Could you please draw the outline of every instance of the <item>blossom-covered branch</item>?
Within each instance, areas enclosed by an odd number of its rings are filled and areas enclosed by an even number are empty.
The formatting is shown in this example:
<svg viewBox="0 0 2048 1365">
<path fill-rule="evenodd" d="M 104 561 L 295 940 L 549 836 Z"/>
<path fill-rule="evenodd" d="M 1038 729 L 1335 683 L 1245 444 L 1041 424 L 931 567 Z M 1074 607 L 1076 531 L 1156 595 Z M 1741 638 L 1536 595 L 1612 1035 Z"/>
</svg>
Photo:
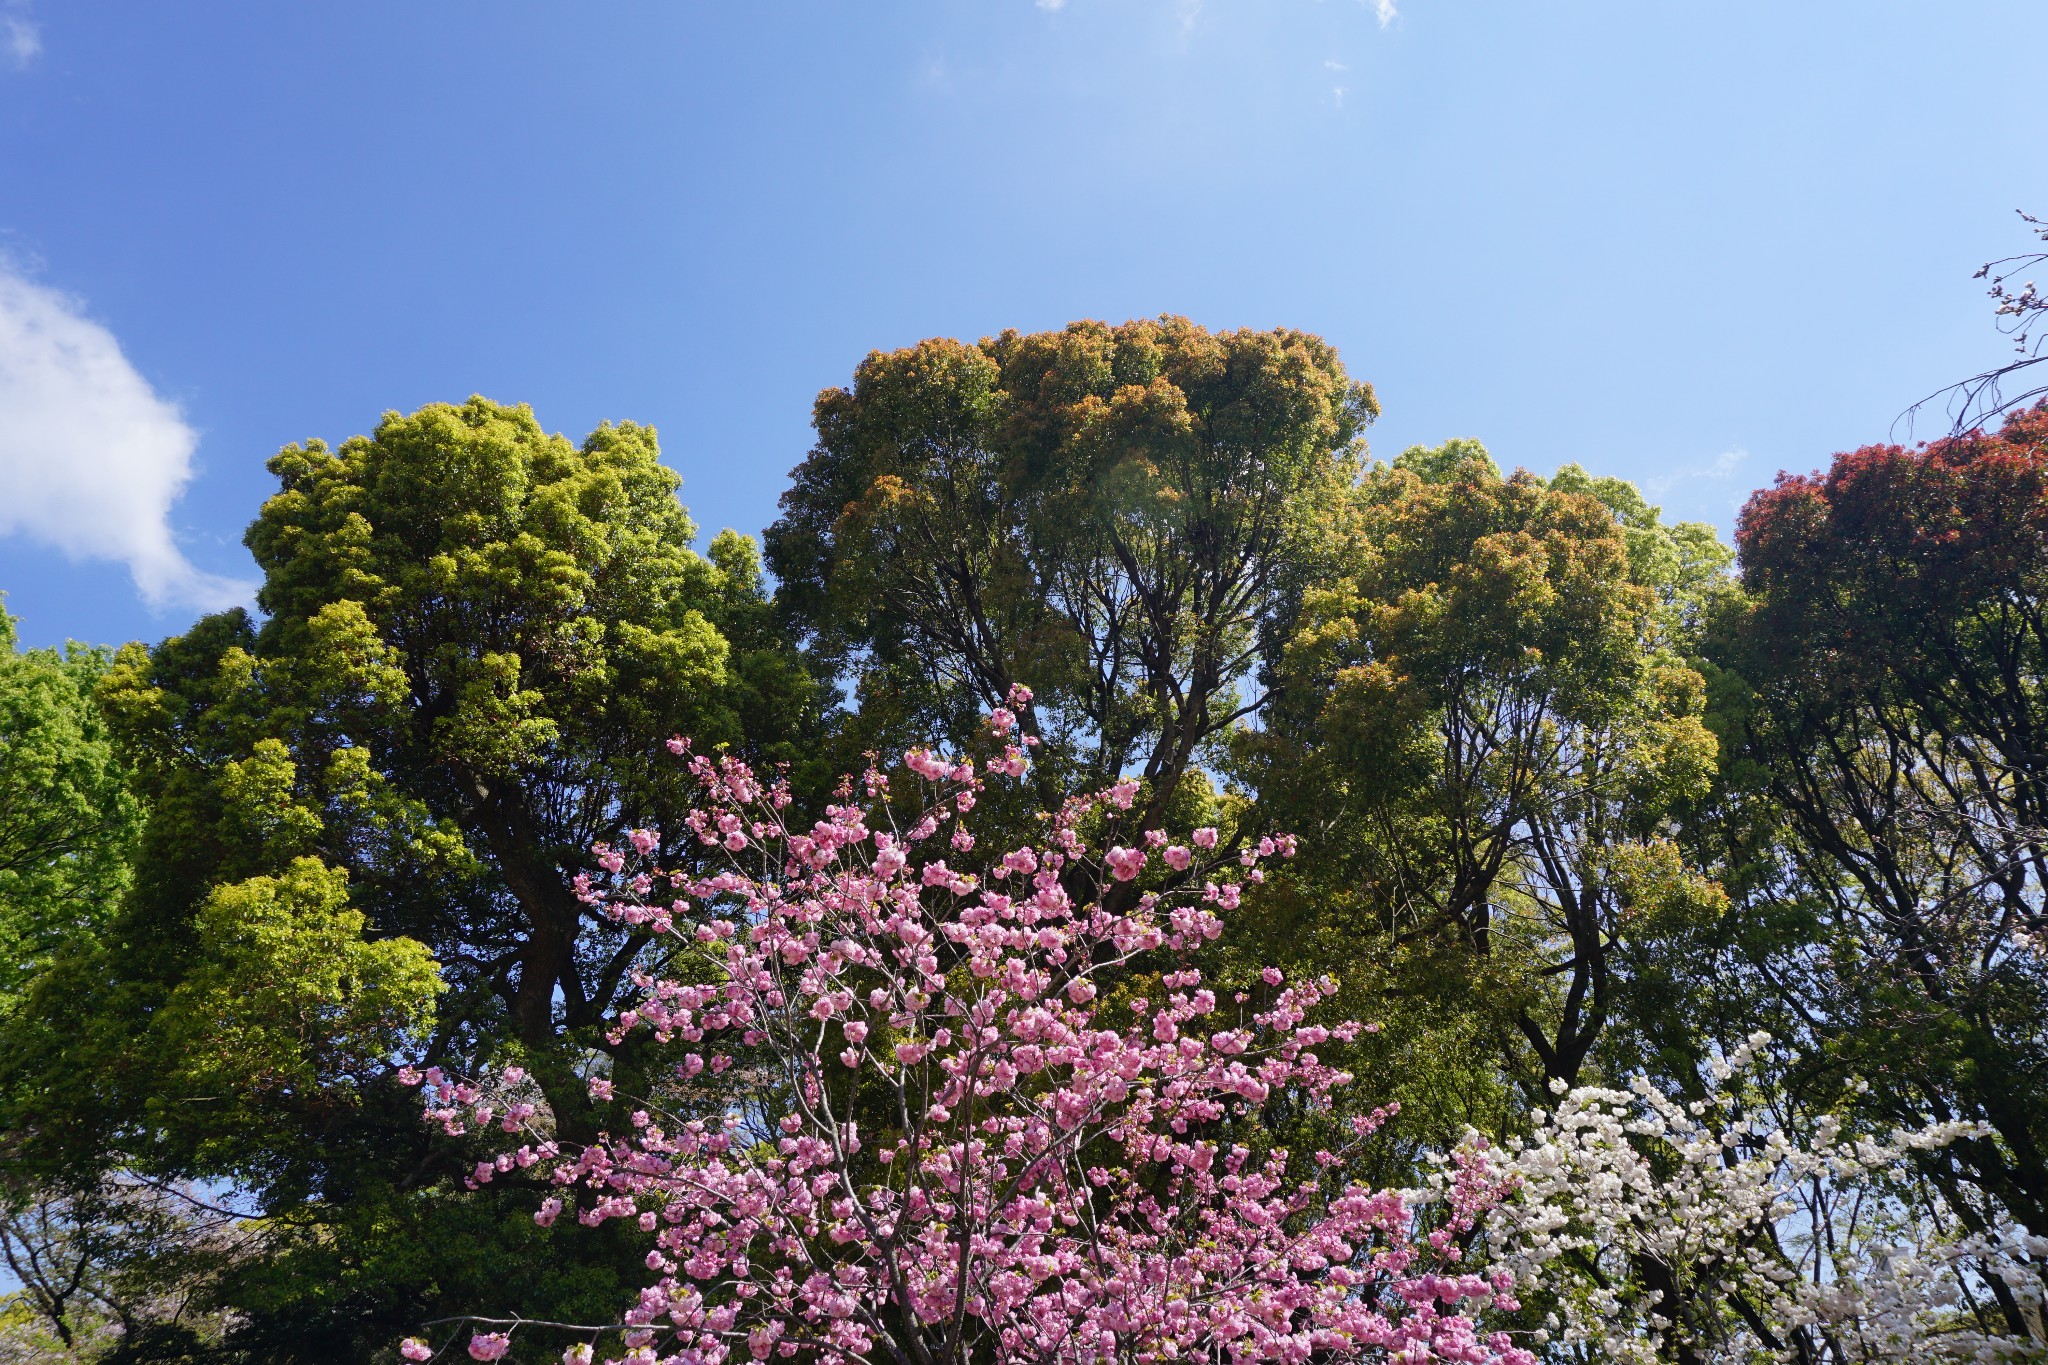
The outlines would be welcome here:
<svg viewBox="0 0 2048 1365">
<path fill-rule="evenodd" d="M 1343 1150 L 1302 1161 L 1268 1141 L 1261 1117 L 1269 1102 L 1321 1111 L 1350 1079 L 1315 1050 L 1360 1030 L 1308 1022 L 1332 982 L 1287 983 L 1277 971 L 1221 999 L 1187 958 L 1222 929 L 1218 916 L 1292 841 L 1268 838 L 1219 866 L 1216 831 L 1125 830 L 1139 785 L 1123 781 L 1045 814 L 1042 838 L 988 854 L 967 824 L 985 780 L 1019 776 L 1027 763 L 1007 707 L 988 718 L 992 754 L 980 763 L 912 750 L 895 776 L 872 770 L 807 830 L 789 824 L 790 794 L 737 761 L 678 751 L 702 786 L 692 834 L 727 865 L 705 876 L 651 866 L 652 831 L 598 857 L 612 882 L 584 881 L 581 893 L 612 917 L 688 941 L 665 976 L 646 975 L 613 1035 L 645 1030 L 675 1049 L 674 1075 L 684 1083 L 747 1059 L 749 1079 L 714 1113 L 649 1102 L 631 1115 L 632 1131 L 563 1152 L 517 1072 L 486 1088 L 427 1078 L 441 1123 L 495 1122 L 539 1139 L 476 1170 L 479 1181 L 518 1164 L 546 1163 L 559 1190 L 536 1216 L 549 1223 L 573 1202 L 582 1223 L 629 1220 L 648 1236 L 651 1281 L 627 1315 L 627 1362 L 786 1358 L 840 1365 L 883 1359 L 925 1365 L 992 1359 L 1045 1362 L 1440 1358 L 1525 1365 L 1530 1355 L 1479 1324 L 1482 1312 L 1514 1308 L 1508 1276 L 1464 1272 L 1459 1241 L 1509 1188 L 1488 1151 L 1464 1153 L 1441 1205 L 1346 1179 Z M 506 1333 L 478 1333 L 469 1353 L 490 1360 L 510 1350 Z M 1156 980 L 1159 995 L 1108 1000 L 1137 979 Z M 1352 1121 L 1354 1142 L 1383 1122 L 1384 1110 Z M 1135 896 L 1096 894 L 1129 883 Z"/>
</svg>

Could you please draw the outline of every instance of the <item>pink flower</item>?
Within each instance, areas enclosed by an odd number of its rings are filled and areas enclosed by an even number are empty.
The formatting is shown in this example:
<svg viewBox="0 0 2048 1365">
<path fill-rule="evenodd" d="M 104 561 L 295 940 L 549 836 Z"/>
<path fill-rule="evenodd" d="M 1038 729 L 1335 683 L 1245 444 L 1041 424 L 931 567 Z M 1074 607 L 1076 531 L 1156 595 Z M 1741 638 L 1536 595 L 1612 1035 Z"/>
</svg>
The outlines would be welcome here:
<svg viewBox="0 0 2048 1365">
<path fill-rule="evenodd" d="M 428 1361 L 434 1353 L 428 1345 L 416 1338 L 406 1338 L 400 1343 L 399 1352 L 404 1360 L 411 1362 Z"/>
<path fill-rule="evenodd" d="M 473 1336 L 468 1345 L 468 1353 L 473 1359 L 481 1361 L 492 1361 L 502 1359 L 510 1350 L 509 1336 L 504 1333 L 480 1333 Z"/>
<path fill-rule="evenodd" d="M 592 1077 L 588 1083 L 588 1092 L 592 1099 L 602 1101 L 607 1101 L 613 1098 L 613 1084 L 608 1078 L 600 1077 Z"/>
<path fill-rule="evenodd" d="M 544 1200 L 533 1216 L 535 1223 L 543 1227 L 551 1226 L 563 1207 L 562 1199 L 552 1196 Z"/>
<path fill-rule="evenodd" d="M 1213 827 L 1202 827 L 1193 832 L 1192 839 L 1195 845 L 1206 850 L 1215 848 L 1218 841 L 1218 830 Z"/>
<path fill-rule="evenodd" d="M 1164 849 L 1162 856 L 1167 865 L 1175 871 L 1186 871 L 1192 863 L 1192 853 L 1187 847 L 1179 845 L 1171 845 Z"/>
<path fill-rule="evenodd" d="M 1105 856 L 1105 860 L 1117 881 L 1129 881 L 1137 877 L 1147 861 L 1146 855 L 1141 851 L 1114 845 Z"/>
</svg>

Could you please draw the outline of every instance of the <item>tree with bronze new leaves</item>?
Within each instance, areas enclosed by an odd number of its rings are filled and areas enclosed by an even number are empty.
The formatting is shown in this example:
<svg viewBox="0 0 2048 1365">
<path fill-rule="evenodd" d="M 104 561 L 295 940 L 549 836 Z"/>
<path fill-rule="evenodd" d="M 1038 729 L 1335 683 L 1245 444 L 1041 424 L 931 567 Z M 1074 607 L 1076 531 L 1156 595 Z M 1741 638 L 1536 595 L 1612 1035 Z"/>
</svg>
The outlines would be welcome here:
<svg viewBox="0 0 2048 1365">
<path fill-rule="evenodd" d="M 1303 836 L 1303 871 L 1293 892 L 1268 904 L 1275 939 L 1313 956 L 1343 955 L 1359 990 L 1379 994 L 1390 1017 L 1418 1016 L 1414 1034 L 1475 1034 L 1512 1080 L 1577 1084 L 1610 1026 L 1633 1009 L 1641 977 L 1721 905 L 1718 889 L 1695 874 L 1674 839 L 1675 819 L 1709 787 L 1717 745 L 1703 723 L 1704 687 L 1682 652 L 1704 601 L 1720 591 L 1727 556 L 1704 526 L 1665 526 L 1632 486 L 1567 467 L 1547 482 L 1523 471 L 1504 479 L 1476 441 L 1434 449 L 1416 448 L 1368 473 L 1347 508 L 1348 546 L 1341 574 L 1310 592 L 1281 674 L 1286 697 L 1267 729 L 1240 742 L 1240 770 L 1278 821 Z M 1473 1071 L 1436 1102 L 1449 1124 L 1499 1118 L 1472 1108 L 1488 1081 Z M 1419 1081 L 1428 1065 L 1400 1067 Z"/>
<path fill-rule="evenodd" d="M 1041 790 L 1140 775 L 1154 819 L 1232 727 L 1259 713 L 1304 585 L 1323 572 L 1333 515 L 1359 470 L 1362 430 L 1379 410 L 1369 387 L 1350 379 L 1333 349 L 1317 337 L 1289 330 L 1210 332 L 1179 317 L 1118 325 L 1079 321 L 1055 333 L 1004 333 L 976 344 L 941 339 L 866 358 L 849 388 L 825 390 L 815 405 L 816 447 L 797 469 L 766 542 L 781 604 L 825 666 L 855 682 L 862 733 L 906 739 L 959 739 L 1018 682 L 1037 689 L 1025 729 L 1053 740 Z"/>
</svg>

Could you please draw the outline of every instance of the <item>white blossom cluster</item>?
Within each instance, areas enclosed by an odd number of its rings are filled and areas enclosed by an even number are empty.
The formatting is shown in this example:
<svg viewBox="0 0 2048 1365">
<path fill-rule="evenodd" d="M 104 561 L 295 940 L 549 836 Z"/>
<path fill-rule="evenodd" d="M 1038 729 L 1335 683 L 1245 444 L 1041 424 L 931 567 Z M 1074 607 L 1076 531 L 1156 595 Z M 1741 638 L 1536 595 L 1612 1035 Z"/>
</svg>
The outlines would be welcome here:
<svg viewBox="0 0 2048 1365">
<path fill-rule="evenodd" d="M 1511 1145 L 1510 1163 L 1521 1177 L 1520 1193 L 1489 1219 L 1494 1256 L 1515 1272 L 1521 1300 L 1547 1316 L 1533 1344 L 1570 1358 L 1648 1365 L 1675 1357 L 1711 1362 L 2001 1362 L 2048 1359 L 2041 1298 L 2048 1240 L 2011 1227 L 1966 1236 L 1912 1197 L 1912 1156 L 1982 1131 L 1969 1124 L 1942 1124 L 1881 1139 L 1850 1134 L 1826 1118 L 1796 1136 L 1738 1102 L 1739 1081 L 1769 1037 L 1760 1033 L 1713 1066 L 1717 1083 L 1707 1098 L 1681 1104 L 1640 1079 L 1627 1090 L 1554 1086 L 1556 1112 L 1538 1111 L 1533 1139 Z M 2014 1334 L 2000 1298 L 2026 1319 L 2025 1335 Z"/>
</svg>

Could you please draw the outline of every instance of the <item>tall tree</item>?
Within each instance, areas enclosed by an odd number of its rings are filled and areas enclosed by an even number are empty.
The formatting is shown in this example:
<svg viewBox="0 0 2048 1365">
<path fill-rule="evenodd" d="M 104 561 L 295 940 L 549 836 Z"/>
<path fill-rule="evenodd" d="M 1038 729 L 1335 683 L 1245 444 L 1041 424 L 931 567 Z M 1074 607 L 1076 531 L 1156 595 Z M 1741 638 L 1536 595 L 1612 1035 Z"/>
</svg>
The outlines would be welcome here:
<svg viewBox="0 0 2048 1365">
<path fill-rule="evenodd" d="M 0 1038 L 19 1014 L 28 985 L 67 943 L 96 940 L 130 878 L 130 862 L 142 812 L 129 777 L 92 695 L 108 665 L 109 652 L 75 646 L 59 650 L 18 650 L 15 619 L 0 609 Z M 12 1085 L 0 1093 L 0 1246 L 19 1291 L 26 1331 L 47 1332 L 55 1345 L 68 1347 L 78 1313 L 73 1301 L 88 1269 L 68 1260 L 45 1276 L 14 1232 L 36 1221 L 76 1233 L 67 1195 L 21 1161 L 14 1116 L 29 1097 Z"/>
<path fill-rule="evenodd" d="M 910 737 L 962 737 L 1019 682 L 1037 690 L 1025 727 L 1058 739 L 1044 782 L 1142 775 L 1155 819 L 1182 778 L 1234 725 L 1259 712 L 1303 585 L 1321 571 L 1333 513 L 1359 469 L 1362 429 L 1378 412 L 1370 387 L 1349 380 L 1334 350 L 1317 337 L 1287 330 L 1212 333 L 1176 316 L 1115 326 L 1079 321 L 1058 332 L 1002 335 L 973 344 L 941 339 L 866 358 L 849 389 L 827 389 L 815 404 L 816 447 L 798 469 L 766 542 L 780 602 L 830 668 L 855 680 L 865 726 Z"/>
<path fill-rule="evenodd" d="M 692 853 L 673 765 L 655 761 L 662 738 L 682 731 L 771 763 L 802 758 L 819 689 L 776 639 L 752 543 L 726 532 L 701 556 L 650 428 L 603 425 L 578 445 L 544 431 L 528 409 L 475 400 L 386 416 L 372 436 L 287 447 L 269 463 L 280 484 L 246 538 L 264 572 L 261 625 L 239 611 L 211 617 L 154 650 L 124 649 L 99 690 L 153 804 L 139 874 L 103 951 L 76 954 L 38 980 L 37 1032 L 22 1061 L 43 1088 L 34 1130 L 56 1153 L 239 1182 L 262 1198 L 291 1271 L 252 1269 L 240 1287 L 246 1348 L 266 1359 L 341 1358 L 437 1293 L 482 1303 L 534 1267 L 485 1270 L 520 1238 L 476 1211 L 433 1225 L 438 1192 L 464 1160 L 458 1144 L 429 1142 L 393 1069 L 401 1062 L 523 1063 L 543 1086 L 566 1133 L 593 1134 L 608 1121 L 583 1086 L 593 1064 L 630 1073 L 635 1049 L 608 1042 L 600 1021 L 661 943 L 649 928 L 615 925 L 576 896 L 594 843 L 663 828 L 662 857 L 686 865 Z M 589 1279 L 579 1267 L 558 1274 L 557 1297 Z M 522 1194 L 499 1188 L 496 1207 L 517 1213 Z"/>
<path fill-rule="evenodd" d="M 1703 597 L 1715 594 L 1728 555 L 1702 527 L 1665 527 L 1632 486 L 1567 467 L 1548 483 L 1525 472 L 1504 479 L 1476 441 L 1415 449 L 1367 475 L 1352 501 L 1350 551 L 1341 576 L 1311 592 L 1284 669 L 1287 699 L 1266 730 L 1241 744 L 1243 771 L 1279 822 L 1303 834 L 1305 889 L 1284 936 L 1328 953 L 1336 942 L 1395 999 L 1421 1000 L 1492 1036 L 1493 1056 L 1515 1063 L 1523 1080 L 1576 1083 L 1608 1026 L 1625 1008 L 1636 961 L 1718 908 L 1718 890 L 1691 873 L 1671 837 L 1673 818 L 1704 791 L 1715 769 L 1716 741 L 1703 725 L 1703 683 L 1681 652 Z"/>
<path fill-rule="evenodd" d="M 1755 916 L 1773 916 L 1785 931 L 1753 964 L 1804 1033 L 1807 1079 L 1893 1123 L 1933 1117 L 1986 1123 L 1996 1135 L 1960 1141 L 1927 1161 L 1961 1216 L 1976 1219 L 1987 1197 L 2029 1227 L 2048 1226 L 2048 964 L 2042 944 L 2048 877 L 2048 409 L 2014 413 L 1997 433 L 1974 432 L 1915 449 L 1875 445 L 1838 456 L 1826 473 L 1786 478 L 1750 499 L 1737 530 L 1747 603 L 1729 614 L 1713 643 L 1724 681 L 1719 723 L 1750 764 L 1736 796 L 1768 803 L 1753 825 L 1745 899 Z"/>
</svg>

